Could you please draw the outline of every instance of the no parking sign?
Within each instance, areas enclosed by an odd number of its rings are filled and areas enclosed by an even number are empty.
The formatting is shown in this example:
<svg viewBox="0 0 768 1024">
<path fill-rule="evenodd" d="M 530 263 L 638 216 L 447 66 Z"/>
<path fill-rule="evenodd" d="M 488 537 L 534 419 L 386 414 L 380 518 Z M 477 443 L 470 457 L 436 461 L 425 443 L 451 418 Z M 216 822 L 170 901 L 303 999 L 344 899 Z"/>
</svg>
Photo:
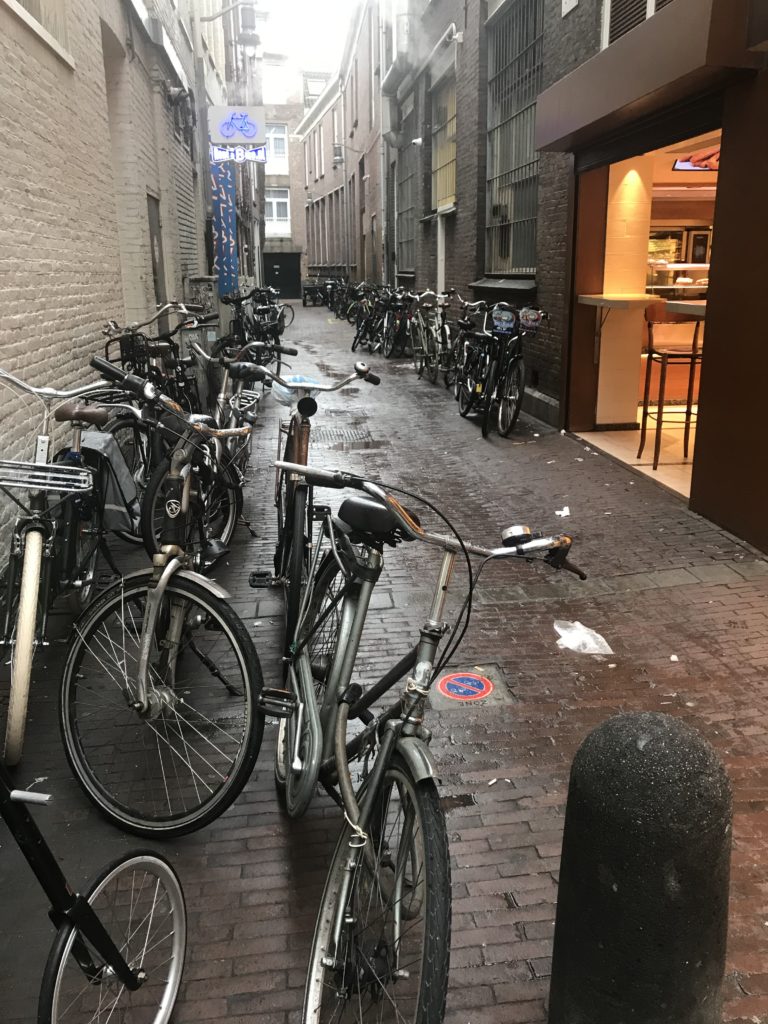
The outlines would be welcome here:
<svg viewBox="0 0 768 1024">
<path fill-rule="evenodd" d="M 486 677 L 475 673 L 461 672 L 451 674 L 441 678 L 437 685 L 438 692 L 450 699 L 462 702 L 469 702 L 479 700 L 489 696 L 494 690 L 493 683 Z"/>
</svg>

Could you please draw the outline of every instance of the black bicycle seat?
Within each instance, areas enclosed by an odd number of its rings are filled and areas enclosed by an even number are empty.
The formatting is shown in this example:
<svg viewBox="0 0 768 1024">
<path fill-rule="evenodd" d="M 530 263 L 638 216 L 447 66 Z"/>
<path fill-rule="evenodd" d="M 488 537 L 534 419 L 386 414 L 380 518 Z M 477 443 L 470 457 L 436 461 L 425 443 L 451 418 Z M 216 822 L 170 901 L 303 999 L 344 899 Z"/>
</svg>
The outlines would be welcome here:
<svg viewBox="0 0 768 1024">
<path fill-rule="evenodd" d="M 353 531 L 382 539 L 386 537 L 394 531 L 399 524 L 393 512 L 383 504 L 371 498 L 354 496 L 344 499 L 338 511 L 338 518 Z"/>
</svg>

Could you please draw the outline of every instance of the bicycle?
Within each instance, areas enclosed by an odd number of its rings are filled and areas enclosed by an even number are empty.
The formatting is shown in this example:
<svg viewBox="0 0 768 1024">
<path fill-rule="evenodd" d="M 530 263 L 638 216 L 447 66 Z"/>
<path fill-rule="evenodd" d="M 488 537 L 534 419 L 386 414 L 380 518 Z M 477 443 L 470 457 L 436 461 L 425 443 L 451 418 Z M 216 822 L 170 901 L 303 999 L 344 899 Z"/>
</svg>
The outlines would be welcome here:
<svg viewBox="0 0 768 1024">
<path fill-rule="evenodd" d="M 427 290 L 417 296 L 418 304 L 413 314 L 412 327 L 412 341 L 414 368 L 419 377 L 425 376 L 434 385 L 437 381 L 439 371 L 440 347 L 440 319 L 437 305 L 438 297 L 434 291 Z M 430 297 L 434 298 L 435 302 L 427 301 Z"/>
<path fill-rule="evenodd" d="M 83 429 L 89 425 L 104 426 L 110 416 L 106 409 L 88 406 L 72 401 L 95 393 L 104 394 L 104 383 L 84 385 L 70 390 L 33 387 L 0 368 L 0 383 L 42 402 L 43 414 L 33 462 L 0 460 L 0 488 L 20 509 L 13 526 L 8 564 L 4 580 L 5 597 L 1 646 L 12 649 L 10 690 L 3 758 L 6 765 L 17 765 L 22 753 L 35 646 L 46 644 L 49 611 L 56 598 L 72 592 L 84 608 L 93 592 L 99 549 L 104 550 L 104 497 L 111 471 L 105 454 L 82 445 Z M 72 425 L 71 445 L 53 455 L 51 420 Z M 12 491 L 28 492 L 27 503 Z"/>
<path fill-rule="evenodd" d="M 126 1019 L 124 1014 L 136 1011 L 147 1024 L 168 1024 L 179 992 L 186 951 L 186 908 L 179 877 L 166 859 L 151 851 L 133 851 L 105 866 L 83 896 L 73 890 L 26 806 L 50 803 L 51 796 L 34 791 L 13 789 L 8 771 L 0 765 L 0 814 L 50 903 L 49 917 L 57 931 L 43 973 L 37 1016 L 38 1024 L 88 1020 L 97 1024 Z"/>
<path fill-rule="evenodd" d="M 277 469 L 275 480 L 275 505 L 277 510 L 278 538 L 274 556 L 274 576 L 264 572 L 252 572 L 250 578 L 251 587 L 269 586 L 278 581 L 282 583 L 286 596 L 285 652 L 286 656 L 295 628 L 301 599 L 302 585 L 309 567 L 309 545 L 311 538 L 313 515 L 312 495 L 306 486 L 296 483 Z M 266 368 L 260 368 L 261 375 L 273 380 L 272 393 L 276 400 L 291 409 L 289 420 L 280 422 L 277 454 L 292 462 L 306 463 L 308 457 L 312 418 L 319 408 L 314 395 L 338 391 L 361 379 L 378 386 L 380 378 L 359 361 L 350 375 L 335 384 L 324 384 L 302 376 L 286 379 L 281 378 Z"/>
<path fill-rule="evenodd" d="M 190 558 L 186 551 L 194 440 L 175 449 L 169 472 L 160 549 L 151 568 L 128 575 L 98 596 L 74 624 L 60 687 L 59 721 L 67 759 L 86 795 L 109 820 L 127 830 L 143 836 L 178 836 L 203 827 L 224 811 L 240 793 L 254 766 L 263 735 L 262 674 L 252 641 L 223 587 L 189 570 Z M 147 381 L 129 374 L 96 356 L 90 365 L 143 400 L 184 421 L 184 411 Z M 204 423 L 190 424 L 198 438 L 244 436 L 249 426 L 221 431 Z"/>
<path fill-rule="evenodd" d="M 424 529 L 415 515 L 381 485 L 354 474 L 279 461 L 278 470 L 307 488 L 349 488 L 363 494 L 344 498 L 335 516 L 324 508 L 316 540 L 310 574 L 290 654 L 288 677 L 296 707 L 278 741 L 276 784 L 289 816 L 303 815 L 320 783 L 342 808 L 346 819 L 330 866 L 318 916 L 309 965 L 302 1021 L 309 1024 L 349 1019 L 364 1021 L 386 1009 L 385 1019 L 438 1022 L 444 1017 L 450 945 L 450 870 L 446 826 L 436 787 L 437 770 L 429 750 L 430 732 L 424 725 L 425 704 L 431 687 L 457 649 L 470 618 L 472 594 L 483 567 L 490 559 L 544 557 L 551 567 L 586 575 L 568 560 L 573 538 L 566 535 L 541 536 L 520 525 L 502 531 L 502 546 L 490 549 Z M 369 602 L 383 566 L 383 549 L 413 539 L 443 551 L 429 614 L 412 649 L 365 692 L 352 678 Z M 448 589 L 459 554 L 465 557 L 470 577 L 467 598 L 452 631 L 443 621 Z M 369 709 L 407 675 L 406 686 L 394 703 L 375 715 Z M 355 792 L 349 765 L 354 761 L 362 781 Z M 348 723 L 360 719 L 363 728 L 348 739 Z M 470 555 L 484 560 L 473 573 Z M 439 644 L 450 631 L 445 649 L 438 658 Z"/>
</svg>

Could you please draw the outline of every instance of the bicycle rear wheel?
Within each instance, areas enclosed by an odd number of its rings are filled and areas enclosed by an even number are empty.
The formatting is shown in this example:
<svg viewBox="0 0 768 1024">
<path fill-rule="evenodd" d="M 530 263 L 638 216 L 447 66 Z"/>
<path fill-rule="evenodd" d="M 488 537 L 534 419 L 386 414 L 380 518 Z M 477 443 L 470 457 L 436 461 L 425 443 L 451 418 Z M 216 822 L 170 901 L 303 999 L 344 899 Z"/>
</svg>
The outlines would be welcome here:
<svg viewBox="0 0 768 1024">
<path fill-rule="evenodd" d="M 445 821 L 433 781 L 416 782 L 406 764 L 396 755 L 377 792 L 365 850 L 350 849 L 351 829 L 344 827 L 332 860 L 317 921 L 308 972 L 302 1021 L 308 1024 L 347 1024 L 375 1019 L 380 1024 L 433 1024 L 444 1019 L 450 948 L 450 871 Z M 334 943 L 334 927 L 339 909 L 344 915 L 338 946 Z M 351 856 L 355 861 L 350 880 L 347 876 Z"/>
<path fill-rule="evenodd" d="M 186 834 L 209 824 L 231 804 L 247 782 L 259 752 L 263 730 L 263 714 L 257 707 L 263 679 L 257 654 L 243 623 L 225 599 L 214 594 L 205 580 L 178 574 L 171 579 L 162 600 L 155 633 L 150 641 L 148 712 L 142 715 L 134 706 L 143 620 L 151 577 L 151 571 L 127 578 L 98 597 L 75 624 L 64 669 L 60 695 L 60 727 L 69 764 L 89 799 L 115 824 L 136 834 L 152 837 Z"/>
<path fill-rule="evenodd" d="M 293 323 L 295 316 L 295 311 L 292 305 L 286 304 L 282 304 L 282 316 L 284 323 L 284 327 L 289 327 Z"/>
<path fill-rule="evenodd" d="M 437 381 L 439 372 L 439 343 L 437 338 L 432 331 L 428 331 L 425 336 L 424 365 L 424 374 L 429 382 L 434 385 Z"/>
<path fill-rule="evenodd" d="M 306 647 L 313 679 L 315 695 L 318 705 L 322 704 L 325 687 L 336 653 L 341 617 L 341 604 L 335 603 L 344 584 L 344 576 L 335 557 L 329 551 L 320 563 L 313 581 L 311 597 L 299 627 L 298 636 L 299 641 L 309 637 Z M 282 719 L 279 724 L 274 763 L 275 785 L 279 801 L 292 817 L 299 817 L 309 804 L 316 785 L 316 779 L 307 786 L 300 772 L 295 773 L 291 767 L 296 743 L 296 730 L 299 726 L 298 711 L 291 720 Z M 306 716 L 301 716 L 302 734 L 298 741 L 298 753 L 303 766 L 307 763 L 307 746 L 311 741 Z"/>
<path fill-rule="evenodd" d="M 483 387 L 483 404 L 481 426 L 482 436 L 487 437 L 490 429 L 491 415 L 496 397 L 496 389 L 498 369 L 498 365 L 495 359 L 491 362 Z"/>
<path fill-rule="evenodd" d="M 500 395 L 498 415 L 498 430 L 500 435 L 507 437 L 512 433 L 519 417 L 525 391 L 525 370 L 523 358 L 519 358 L 508 363 L 502 390 Z"/>
<path fill-rule="evenodd" d="M 146 979 L 138 990 L 130 993 L 116 976 L 111 968 L 71 922 L 62 925 L 56 936 L 44 971 L 38 1007 L 38 1024 L 105 1024 L 128 1020 L 137 1024 L 167 1024 L 173 1010 L 181 981 L 186 949 L 186 907 L 178 876 L 165 859 L 150 851 L 140 851 L 115 861 L 100 874 L 85 897 L 130 968 L 145 973 Z M 91 981 L 78 962 L 84 952 L 99 972 Z"/>
</svg>

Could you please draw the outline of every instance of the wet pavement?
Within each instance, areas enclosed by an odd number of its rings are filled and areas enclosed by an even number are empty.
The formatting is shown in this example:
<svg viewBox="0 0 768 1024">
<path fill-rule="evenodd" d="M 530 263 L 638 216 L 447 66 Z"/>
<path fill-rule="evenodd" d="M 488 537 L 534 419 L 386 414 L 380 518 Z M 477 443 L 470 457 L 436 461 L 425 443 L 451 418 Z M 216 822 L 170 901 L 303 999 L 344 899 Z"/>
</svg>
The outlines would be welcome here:
<svg viewBox="0 0 768 1024">
<path fill-rule="evenodd" d="M 470 702 L 435 697 L 429 717 L 451 843 L 453 882 L 452 967 L 446 1020 L 453 1024 L 544 1024 L 563 818 L 571 756 L 587 732 L 606 717 L 622 711 L 651 710 L 676 714 L 704 733 L 724 760 L 734 785 L 735 821 L 725 1020 L 768 1021 L 768 724 L 762 704 L 768 693 L 768 565 L 755 551 L 687 510 L 682 500 L 570 437 L 523 417 L 511 439 L 481 438 L 478 422 L 461 419 L 450 393 L 417 379 L 408 362 L 373 359 L 384 380 L 378 389 L 363 383 L 319 401 L 310 462 L 361 472 L 423 495 L 438 505 L 465 537 L 492 546 L 513 522 L 576 536 L 573 558 L 590 576 L 586 583 L 538 564 L 491 564 L 478 583 L 471 625 L 451 672 L 473 671 L 496 684 L 491 699 Z M 105 862 L 131 848 L 154 846 L 171 858 L 183 879 L 189 914 L 189 959 L 175 1021 L 267 1024 L 298 1023 L 313 924 L 340 815 L 330 798 L 320 794 L 303 820 L 287 821 L 275 802 L 272 779 L 275 726 L 268 724 L 257 770 L 236 804 L 211 827 L 181 840 L 155 845 L 124 835 L 101 820 L 69 774 L 56 725 L 56 692 L 64 646 L 55 643 L 37 655 L 24 764 L 16 771 L 17 784 L 54 792 L 55 803 L 34 813 L 74 885 L 81 887 Z M 276 678 L 282 606 L 278 594 L 248 588 L 249 570 L 270 568 L 274 540 L 273 469 L 280 409 L 270 395 L 263 404 L 245 506 L 258 538 L 240 527 L 230 555 L 218 574 L 252 633 L 268 680 Z M 40 979 L 53 933 L 36 883 L 7 835 L 0 843 L 0 990 L 5 1024 L 34 1020 Z M 414 542 L 385 552 L 385 567 L 363 635 L 359 681 L 376 680 L 411 644 L 428 608 L 440 553 Z M 352 368 L 351 329 L 319 309 L 299 309 L 285 342 L 301 345 L 293 370 L 337 377 Z M 615 653 L 600 658 L 557 648 L 554 620 L 580 621 L 603 635 Z M 458 568 L 449 608 L 461 605 L 466 582 Z M 138 557 L 115 542 L 114 551 L 122 567 Z M 70 621 L 63 612 L 56 626 L 65 637 Z M 569 518 L 554 515 L 568 505 Z"/>
</svg>

